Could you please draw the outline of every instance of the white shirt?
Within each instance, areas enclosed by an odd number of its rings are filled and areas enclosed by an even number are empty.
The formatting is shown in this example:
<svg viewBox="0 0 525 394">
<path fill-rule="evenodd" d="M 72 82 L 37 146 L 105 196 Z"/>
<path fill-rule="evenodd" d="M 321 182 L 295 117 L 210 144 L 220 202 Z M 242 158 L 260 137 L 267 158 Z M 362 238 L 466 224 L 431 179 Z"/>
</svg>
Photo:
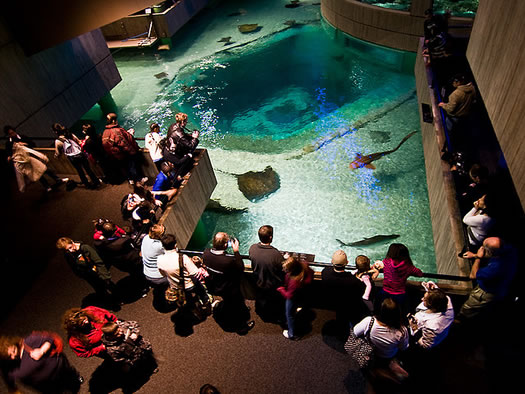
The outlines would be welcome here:
<svg viewBox="0 0 525 394">
<path fill-rule="evenodd" d="M 153 162 L 157 162 L 163 158 L 161 149 L 159 144 L 162 139 L 160 133 L 154 132 L 149 132 L 145 137 L 145 146 L 148 150 L 150 154 L 151 158 Z"/>
<path fill-rule="evenodd" d="M 179 280 L 179 256 L 176 250 L 165 251 L 165 254 L 157 257 L 157 266 L 161 273 L 167 277 L 171 287 L 178 288 Z M 191 277 L 196 275 L 198 273 L 198 269 L 189 257 L 183 254 L 184 276 L 185 291 L 193 288 L 194 284 Z"/>
<path fill-rule="evenodd" d="M 398 350 L 403 350 L 407 348 L 409 343 L 409 337 L 407 327 L 401 327 L 401 329 L 392 329 L 381 325 L 377 323 L 377 319 L 374 320 L 370 334 L 370 339 L 374 348 L 375 354 L 379 357 L 387 359 L 393 358 L 397 354 Z M 354 327 L 354 332 L 356 336 L 365 337 L 365 331 L 367 333 L 371 318 L 371 316 L 366 317 Z"/>
<path fill-rule="evenodd" d="M 425 348 L 430 348 L 437 345 L 442 342 L 444 338 L 448 335 L 449 329 L 454 319 L 454 309 L 450 297 L 447 296 L 448 302 L 446 313 L 436 312 L 437 313 L 431 312 L 424 305 L 422 301 L 416 309 L 417 312 L 414 316 L 417 321 L 418 330 L 422 330 L 422 336 L 418 341 L 419 345 Z"/>
</svg>

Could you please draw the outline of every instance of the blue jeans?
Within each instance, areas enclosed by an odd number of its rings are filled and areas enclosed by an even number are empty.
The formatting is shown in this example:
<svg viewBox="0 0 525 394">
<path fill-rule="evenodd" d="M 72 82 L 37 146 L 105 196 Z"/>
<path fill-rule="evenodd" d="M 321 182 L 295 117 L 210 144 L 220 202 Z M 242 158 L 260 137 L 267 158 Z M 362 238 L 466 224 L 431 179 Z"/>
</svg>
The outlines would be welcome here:
<svg viewBox="0 0 525 394">
<path fill-rule="evenodd" d="M 297 306 L 296 302 L 292 299 L 286 299 L 285 306 L 285 313 L 287 322 L 288 330 L 289 337 L 291 338 L 295 336 L 295 317 Z"/>
</svg>

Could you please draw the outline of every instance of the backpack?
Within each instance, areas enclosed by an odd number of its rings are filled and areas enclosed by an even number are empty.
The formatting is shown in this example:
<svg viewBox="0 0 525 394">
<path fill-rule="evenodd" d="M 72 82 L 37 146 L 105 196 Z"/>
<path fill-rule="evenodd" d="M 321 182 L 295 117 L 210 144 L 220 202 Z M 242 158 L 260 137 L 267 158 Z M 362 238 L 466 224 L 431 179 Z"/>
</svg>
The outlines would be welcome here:
<svg viewBox="0 0 525 394">
<path fill-rule="evenodd" d="M 78 143 L 77 143 L 73 140 L 65 138 L 60 138 L 60 142 L 61 140 L 63 142 L 63 146 L 64 152 L 66 156 L 75 156 L 79 155 L 82 151 L 82 150 Z"/>
</svg>

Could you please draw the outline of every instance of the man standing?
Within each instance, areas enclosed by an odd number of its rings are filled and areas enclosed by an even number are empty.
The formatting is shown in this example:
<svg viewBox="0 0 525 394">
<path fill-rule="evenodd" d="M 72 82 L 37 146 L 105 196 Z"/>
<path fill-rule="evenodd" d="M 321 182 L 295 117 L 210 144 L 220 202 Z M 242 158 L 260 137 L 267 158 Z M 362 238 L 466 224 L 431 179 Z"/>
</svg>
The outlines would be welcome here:
<svg viewBox="0 0 525 394">
<path fill-rule="evenodd" d="M 209 276 L 206 280 L 206 284 L 208 289 L 211 294 L 219 296 L 223 298 L 222 304 L 217 312 L 221 317 L 217 319 L 224 321 L 227 326 L 242 336 L 252 329 L 255 324 L 254 320 L 250 320 L 250 313 L 241 290 L 241 281 L 244 270 L 244 264 L 239 253 L 239 241 L 233 237 L 231 244 L 234 254 L 233 256 L 226 256 L 226 250 L 230 242 L 228 234 L 223 232 L 219 232 L 213 237 L 212 248 L 204 250 L 203 259 L 203 263 L 208 269 Z"/>
<path fill-rule="evenodd" d="M 56 244 L 57 248 L 63 250 L 66 261 L 76 275 L 85 280 L 92 286 L 98 296 L 99 296 L 107 303 L 111 310 L 118 305 L 116 294 L 116 287 L 111 279 L 111 275 L 109 270 L 94 248 L 86 244 L 79 242 L 74 242 L 71 238 L 65 237 L 60 237 Z"/>
<path fill-rule="evenodd" d="M 342 250 L 338 250 L 334 252 L 331 260 L 332 266 L 324 268 L 321 274 L 323 289 L 327 302 L 335 308 L 337 329 L 341 335 L 348 335 L 349 323 L 357 323 L 365 314 L 365 307 L 362 298 L 366 286 L 350 272 L 345 271 L 345 267 L 348 263 L 347 254 Z"/>
<path fill-rule="evenodd" d="M 256 277 L 256 283 L 257 287 L 256 294 L 256 311 L 263 319 L 274 320 L 278 321 L 283 318 L 284 306 L 283 298 L 276 289 L 284 284 L 284 272 L 282 267 L 282 263 L 284 259 L 282 255 L 275 247 L 271 246 L 273 239 L 273 227 L 269 225 L 265 225 L 259 228 L 258 234 L 260 242 L 251 246 L 249 250 L 249 254 L 252 269 Z"/>
<path fill-rule="evenodd" d="M 113 160 L 116 166 L 121 161 L 125 162 L 123 168 L 130 184 L 134 184 L 136 181 L 140 180 L 142 176 L 140 149 L 132 134 L 133 130 L 127 131 L 118 124 L 117 116 L 114 112 L 107 114 L 107 123 L 102 138 L 102 144 L 109 157 Z"/>
<path fill-rule="evenodd" d="M 166 140 L 166 145 L 163 154 L 164 159 L 173 163 L 177 176 L 184 177 L 191 169 L 193 165 L 193 154 L 199 142 L 198 138 L 199 134 L 199 130 L 194 130 L 191 135 L 187 134 L 184 130 L 187 124 L 188 116 L 184 113 L 178 113 L 175 117 L 176 122 L 169 127 Z"/>
<path fill-rule="evenodd" d="M 502 240 L 497 237 L 489 237 L 484 240 L 483 244 L 475 254 L 469 251 L 465 252 L 463 257 L 469 259 L 475 259 L 471 269 L 470 278 L 477 280 L 477 285 L 472 289 L 468 298 L 462 306 L 457 318 L 460 321 L 477 316 L 484 311 L 492 307 L 507 296 L 512 281 L 517 271 L 517 265 L 518 261 L 515 250 L 510 247 L 504 245 Z"/>
</svg>

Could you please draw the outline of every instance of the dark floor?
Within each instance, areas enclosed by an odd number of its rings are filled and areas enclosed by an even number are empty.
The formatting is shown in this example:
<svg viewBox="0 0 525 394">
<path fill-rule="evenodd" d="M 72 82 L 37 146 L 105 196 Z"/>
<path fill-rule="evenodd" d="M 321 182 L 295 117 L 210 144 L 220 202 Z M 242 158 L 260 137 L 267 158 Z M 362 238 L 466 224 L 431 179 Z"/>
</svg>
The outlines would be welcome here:
<svg viewBox="0 0 525 394">
<path fill-rule="evenodd" d="M 153 308 L 151 291 L 149 296 L 124 305 L 116 314 L 123 319 L 140 321 L 143 335 L 151 341 L 159 363 L 159 370 L 137 391 L 144 393 L 197 393 L 204 383 L 214 384 L 224 393 L 326 393 L 405 392 L 474 393 L 513 392 L 512 383 L 519 378 L 517 355 L 521 353 L 521 341 L 515 339 L 518 335 L 518 323 L 510 320 L 510 313 L 500 312 L 506 318 L 468 327 L 454 327 L 440 352 L 420 360 L 426 375 L 415 376 L 404 385 L 385 384 L 367 379 L 357 370 L 342 349 L 343 343 L 327 333 L 334 312 L 318 309 L 307 315 L 313 319 L 309 332 L 301 341 L 293 342 L 285 339 L 279 326 L 261 321 L 252 310 L 256 323 L 255 328 L 245 336 L 224 332 L 212 318 L 194 326 L 192 334 L 185 336 L 178 335 L 170 313 L 162 313 Z M 66 309 L 88 303 L 91 290 L 85 282 L 75 277 L 54 245 L 58 236 L 69 236 L 76 240 L 90 242 L 92 235 L 91 220 L 99 217 L 110 218 L 121 224 L 119 201 L 128 190 L 129 185 L 107 186 L 95 191 L 78 188 L 68 193 L 63 187 L 45 197 L 40 184 L 33 184 L 25 194 L 19 193 L 9 173 L 3 170 L 3 179 L 9 179 L 4 190 L 5 203 L 6 233 L 1 239 L 3 243 L 2 308 L 1 334 L 26 335 L 35 330 L 55 331 L 65 336 L 61 326 L 61 316 Z M 66 347 L 65 354 L 86 379 L 81 392 L 88 392 L 90 384 L 101 374 L 99 358 L 80 359 Z M 124 278 L 123 273 L 113 270 L 116 281 Z M 7 391 L 2 381 L 0 392 Z"/>
</svg>

